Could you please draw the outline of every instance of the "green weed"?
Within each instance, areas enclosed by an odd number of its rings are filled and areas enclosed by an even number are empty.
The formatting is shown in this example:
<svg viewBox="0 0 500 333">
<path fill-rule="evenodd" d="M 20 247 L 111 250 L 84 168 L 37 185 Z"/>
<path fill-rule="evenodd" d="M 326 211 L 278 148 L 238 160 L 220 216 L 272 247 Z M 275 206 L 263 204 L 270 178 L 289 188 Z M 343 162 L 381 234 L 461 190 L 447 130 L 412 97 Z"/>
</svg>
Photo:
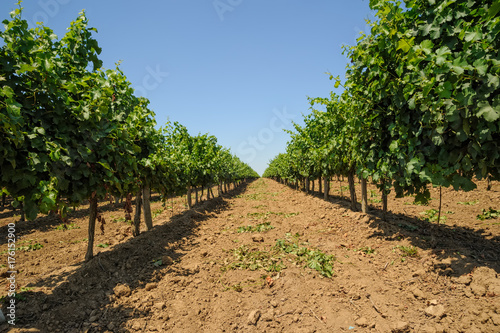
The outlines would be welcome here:
<svg viewBox="0 0 500 333">
<path fill-rule="evenodd" d="M 355 250 L 355 251 L 359 251 L 364 253 L 367 254 L 374 254 L 375 252 L 375 250 L 373 248 L 369 247 L 365 247 L 367 246 L 360 248 Z"/>
<path fill-rule="evenodd" d="M 483 221 L 487 219 L 495 219 L 499 217 L 500 215 L 500 211 L 498 210 L 493 209 L 490 207 L 488 211 L 485 209 L 482 210 L 482 214 L 477 215 L 476 219 Z"/>
<path fill-rule="evenodd" d="M 43 248 L 43 245 L 39 243 L 32 240 L 28 240 L 23 242 L 24 244 L 28 243 L 27 245 L 21 246 L 16 249 L 18 251 L 24 251 L 29 252 L 39 250 Z M 33 243 L 34 242 L 36 243 Z"/>
<path fill-rule="evenodd" d="M 79 229 L 81 228 L 74 223 L 68 224 L 65 223 L 60 225 L 55 228 L 57 230 L 66 230 Z"/>
<path fill-rule="evenodd" d="M 304 264 L 308 267 L 317 271 L 322 275 L 329 278 L 333 276 L 333 262 L 337 259 L 332 255 L 328 255 L 318 250 L 305 247 L 298 245 L 298 237 L 295 236 L 293 240 L 287 239 L 278 239 L 274 248 L 285 253 L 293 255 L 296 262 L 300 264 Z"/>
<path fill-rule="evenodd" d="M 411 246 L 399 246 L 395 247 L 398 248 L 401 252 L 403 257 L 414 257 L 418 256 L 418 248 Z"/>
<path fill-rule="evenodd" d="M 261 251 L 257 249 L 249 249 L 247 246 L 243 245 L 238 248 L 232 250 L 234 256 L 236 261 L 229 263 L 221 268 L 224 272 L 228 270 L 243 269 L 247 269 L 253 271 L 262 269 L 268 272 L 279 272 L 286 267 L 283 263 L 278 253 Z"/>
<path fill-rule="evenodd" d="M 435 209 L 430 209 L 420 213 L 421 215 L 425 215 L 425 216 L 424 220 L 428 222 L 436 222 L 438 219 L 439 211 Z M 446 222 L 447 218 L 445 215 L 441 214 L 440 221 L 440 223 L 444 224 Z"/>
<path fill-rule="evenodd" d="M 480 200 L 475 200 L 473 201 L 461 202 L 457 202 L 457 204 L 466 205 L 474 205 L 480 202 L 478 201 Z"/>
<path fill-rule="evenodd" d="M 249 225 L 247 226 L 239 227 L 237 230 L 238 233 L 251 232 L 263 232 L 268 231 L 274 229 L 273 225 L 272 227 L 270 223 L 271 222 L 266 222 L 253 226 Z"/>
<path fill-rule="evenodd" d="M 420 227 L 410 224 L 398 224 L 398 226 L 402 228 L 412 232 L 418 230 L 419 228 Z"/>
<path fill-rule="evenodd" d="M 152 212 L 152 218 L 155 219 L 157 219 L 155 218 L 162 214 L 163 210 L 164 209 L 160 208 L 155 210 Z"/>
</svg>

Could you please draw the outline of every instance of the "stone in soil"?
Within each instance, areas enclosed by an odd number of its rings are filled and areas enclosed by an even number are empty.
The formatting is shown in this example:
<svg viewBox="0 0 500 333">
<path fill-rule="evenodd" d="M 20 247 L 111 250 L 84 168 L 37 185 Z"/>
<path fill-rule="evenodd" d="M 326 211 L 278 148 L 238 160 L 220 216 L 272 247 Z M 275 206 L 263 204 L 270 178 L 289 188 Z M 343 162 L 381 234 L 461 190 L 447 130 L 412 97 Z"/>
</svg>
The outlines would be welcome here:
<svg viewBox="0 0 500 333">
<path fill-rule="evenodd" d="M 252 236 L 252 240 L 255 242 L 264 242 L 264 238 L 263 236 L 259 234 L 256 234 Z"/>
<path fill-rule="evenodd" d="M 247 324 L 250 325 L 256 325 L 261 315 L 261 312 L 258 310 L 253 310 L 249 315 L 247 319 Z"/>
<path fill-rule="evenodd" d="M 149 291 L 153 289 L 157 288 L 157 283 L 148 283 L 145 288 L 148 292 Z"/>
<path fill-rule="evenodd" d="M 364 317 L 362 317 L 358 319 L 355 322 L 356 326 L 362 327 L 366 327 L 368 326 L 368 322 L 366 318 Z"/>
<path fill-rule="evenodd" d="M 173 264 L 173 260 L 170 256 L 164 255 L 162 258 L 162 264 L 165 265 L 171 265 Z"/>
<path fill-rule="evenodd" d="M 131 290 L 129 286 L 121 284 L 118 284 L 114 289 L 114 294 L 118 297 L 127 297 L 131 295 Z"/>
<path fill-rule="evenodd" d="M 395 333 L 403 333 L 410 332 L 410 327 L 409 323 L 401 321 L 399 321 L 392 325 L 392 332 Z"/>
<path fill-rule="evenodd" d="M 439 318 L 443 317 L 445 314 L 445 309 L 443 305 L 431 305 L 425 309 L 425 313 L 429 316 Z"/>
</svg>

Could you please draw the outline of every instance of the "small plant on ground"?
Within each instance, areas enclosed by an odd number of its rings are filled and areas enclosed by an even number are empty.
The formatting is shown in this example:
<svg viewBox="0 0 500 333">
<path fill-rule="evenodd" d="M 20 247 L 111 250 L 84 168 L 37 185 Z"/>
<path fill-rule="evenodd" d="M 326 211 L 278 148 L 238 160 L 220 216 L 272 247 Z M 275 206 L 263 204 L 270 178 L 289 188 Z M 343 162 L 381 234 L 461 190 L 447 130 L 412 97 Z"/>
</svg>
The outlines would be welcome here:
<svg viewBox="0 0 500 333">
<path fill-rule="evenodd" d="M 56 227 L 56 230 L 66 230 L 79 229 L 81 228 L 74 223 L 68 224 L 64 223 Z"/>
<path fill-rule="evenodd" d="M 364 252 L 362 253 L 369 254 L 374 254 L 375 252 L 375 250 L 373 248 L 365 246 L 366 247 L 363 247 L 355 250 L 357 251 Z"/>
<path fill-rule="evenodd" d="M 492 209 L 490 206 L 489 210 L 484 209 L 482 210 L 482 214 L 477 215 L 476 219 L 483 221 L 487 219 L 495 219 L 499 217 L 500 215 L 500 210 L 498 210 Z"/>
<path fill-rule="evenodd" d="M 409 231 L 414 232 L 412 231 L 416 231 L 420 228 L 418 226 L 411 224 L 398 224 L 398 226 Z"/>
<path fill-rule="evenodd" d="M 288 254 L 294 255 L 296 262 L 300 264 L 306 264 L 307 267 L 317 270 L 321 275 L 329 278 L 333 276 L 333 262 L 337 259 L 332 255 L 328 255 L 316 249 L 311 249 L 299 245 L 299 240 L 296 234 L 291 240 L 290 234 L 287 234 L 286 239 L 281 239 L 277 240 L 275 247 L 278 250 Z"/>
<path fill-rule="evenodd" d="M 97 247 L 104 248 L 106 248 L 110 246 L 110 244 L 108 243 L 101 243 L 97 245 Z"/>
<path fill-rule="evenodd" d="M 247 269 L 253 271 L 262 269 L 268 272 L 278 272 L 286 267 L 283 263 L 282 259 L 276 251 L 268 252 L 255 249 L 250 249 L 244 245 L 232 250 L 234 256 L 236 261 L 227 264 L 221 268 L 224 272 L 228 270 L 243 269 Z"/>
<path fill-rule="evenodd" d="M 152 212 L 152 218 L 154 219 L 160 215 L 162 215 L 160 214 L 164 211 L 162 210 L 164 209 L 160 208 L 155 210 Z"/>
<path fill-rule="evenodd" d="M 82 240 L 78 240 L 70 241 L 71 244 L 75 244 L 83 242 L 87 242 L 88 240 L 89 239 L 85 238 Z"/>
<path fill-rule="evenodd" d="M 15 250 L 20 251 L 35 251 L 43 248 L 43 245 L 39 243 L 32 240 L 28 240 L 23 242 L 24 244 L 29 243 L 26 245 L 21 246 Z"/>
<path fill-rule="evenodd" d="M 435 222 L 438 220 L 439 212 L 438 210 L 434 209 L 430 209 L 420 213 L 421 215 L 425 215 L 425 216 L 424 220 L 428 222 Z M 441 215 L 440 219 L 440 223 L 444 224 L 446 222 L 447 218 L 446 216 L 442 215 Z"/>
<path fill-rule="evenodd" d="M 424 206 L 428 206 L 432 198 L 427 198 L 423 200 L 418 200 L 415 198 L 416 199 L 412 202 L 404 202 L 404 205 L 411 205 Z"/>
<path fill-rule="evenodd" d="M 263 232 L 268 231 L 274 229 L 273 225 L 272 227 L 270 223 L 271 222 L 266 222 L 253 226 L 249 225 L 247 226 L 239 227 L 237 230 L 238 233 L 251 232 Z"/>
<path fill-rule="evenodd" d="M 473 201 L 461 202 L 457 202 L 457 204 L 466 205 L 474 205 L 480 202 L 478 201 L 480 200 L 475 200 Z"/>
<path fill-rule="evenodd" d="M 266 219 L 270 216 L 273 215 L 278 216 L 282 216 L 286 218 L 299 215 L 298 211 L 297 213 L 291 212 L 293 213 L 275 212 L 269 211 L 267 212 L 260 212 L 248 213 L 247 216 L 248 218 L 252 219 Z"/>
<path fill-rule="evenodd" d="M 418 248 L 417 248 L 413 246 L 400 246 L 396 247 L 401 251 L 403 257 L 414 257 L 418 256 Z"/>
<path fill-rule="evenodd" d="M 370 190 L 370 198 L 368 200 L 372 203 L 381 203 L 382 201 L 378 196 L 378 195 L 377 191 L 373 190 Z"/>
<path fill-rule="evenodd" d="M 251 208 L 257 209 L 261 208 L 265 208 L 268 206 L 266 205 L 258 205 Z"/>
<path fill-rule="evenodd" d="M 248 218 L 253 219 L 266 219 L 268 217 L 269 213 L 270 212 L 255 212 L 253 213 L 248 213 L 247 216 Z"/>
</svg>

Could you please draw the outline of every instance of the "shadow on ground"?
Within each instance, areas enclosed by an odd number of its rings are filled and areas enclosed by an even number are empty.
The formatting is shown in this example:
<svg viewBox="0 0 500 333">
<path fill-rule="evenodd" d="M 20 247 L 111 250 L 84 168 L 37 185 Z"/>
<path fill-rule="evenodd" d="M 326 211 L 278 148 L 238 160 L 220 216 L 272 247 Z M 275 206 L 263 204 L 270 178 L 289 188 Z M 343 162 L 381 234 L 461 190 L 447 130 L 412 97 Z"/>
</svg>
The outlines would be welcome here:
<svg viewBox="0 0 500 333">
<path fill-rule="evenodd" d="M 66 267 L 48 277 L 40 279 L 35 283 L 27 286 L 29 288 L 41 288 L 41 291 L 25 291 L 18 294 L 16 327 L 22 331 L 39 332 L 77 332 L 84 331 L 84 323 L 90 324 L 90 332 L 98 332 L 107 330 L 95 323 L 97 316 L 101 322 L 124 322 L 147 315 L 148 309 L 143 306 L 146 302 L 139 301 L 129 307 L 125 306 L 109 307 L 115 295 L 116 286 L 127 285 L 133 297 L 134 290 L 145 288 L 148 283 L 157 282 L 167 275 L 189 275 L 193 273 L 189 268 L 180 268 L 176 265 L 155 265 L 163 256 L 169 256 L 174 262 L 182 259 L 182 252 L 188 249 L 193 242 L 197 228 L 202 222 L 223 211 L 229 207 L 226 199 L 244 193 L 249 183 L 242 183 L 239 187 L 220 197 L 203 202 L 189 210 L 171 217 L 169 221 L 115 246 L 108 251 L 102 252 L 89 261 Z M 54 288 L 50 294 L 44 288 Z M 50 227 L 49 221 L 41 227 Z M 78 213 L 85 214 L 84 209 Z M 109 209 L 114 208 L 110 204 Z"/>
<path fill-rule="evenodd" d="M 493 269 L 500 275 L 500 236 L 488 237 L 490 235 L 483 229 L 476 229 L 465 227 L 433 223 L 398 213 L 388 212 L 385 217 L 381 209 L 370 206 L 368 215 L 369 219 L 368 223 L 373 229 L 372 237 L 387 241 L 407 239 L 410 244 L 421 249 L 432 251 L 439 263 L 435 264 L 433 268 L 434 272 L 446 276 L 459 276 L 469 273 L 477 267 L 485 266 Z M 336 195 L 330 195 L 328 201 L 349 211 L 352 207 L 349 199 Z M 313 196 L 321 199 L 325 197 L 316 191 Z M 362 208 L 358 202 L 358 212 Z M 296 190 L 291 185 L 287 187 Z"/>
</svg>

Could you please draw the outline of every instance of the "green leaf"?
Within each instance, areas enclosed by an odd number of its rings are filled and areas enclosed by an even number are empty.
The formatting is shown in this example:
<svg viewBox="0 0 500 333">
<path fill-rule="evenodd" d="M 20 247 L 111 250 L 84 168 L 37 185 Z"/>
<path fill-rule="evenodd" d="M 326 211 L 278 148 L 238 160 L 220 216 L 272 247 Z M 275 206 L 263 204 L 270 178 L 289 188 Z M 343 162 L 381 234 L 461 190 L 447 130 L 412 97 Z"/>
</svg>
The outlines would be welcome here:
<svg viewBox="0 0 500 333">
<path fill-rule="evenodd" d="M 479 110 L 477 114 L 477 117 L 482 117 L 489 122 L 493 122 L 500 118 L 500 110 L 494 108 L 486 101 L 487 102 L 482 102 L 478 103 Z"/>
<path fill-rule="evenodd" d="M 485 75 L 487 71 L 488 67 L 487 61 L 484 59 L 477 59 L 473 64 L 479 75 Z"/>
<path fill-rule="evenodd" d="M 110 163 L 104 162 L 98 162 L 98 164 L 99 164 L 105 168 L 107 170 L 112 170 L 109 164 Z"/>
<path fill-rule="evenodd" d="M 15 72 L 18 74 L 22 74 L 26 72 L 30 72 L 36 69 L 37 68 L 29 64 L 23 64 L 21 65 L 20 65 L 18 70 Z"/>
<path fill-rule="evenodd" d="M 451 53 L 450 49 L 446 46 L 444 46 L 440 48 L 436 51 L 437 58 L 436 56 L 436 63 L 437 65 L 441 65 L 445 63 L 447 59 L 447 57 L 446 56 L 451 54 Z"/>
<path fill-rule="evenodd" d="M 404 52 L 408 52 L 414 44 L 414 37 L 413 37 L 410 39 L 403 38 L 399 40 L 397 49 L 399 50 L 400 49 L 404 51 Z"/>
<path fill-rule="evenodd" d="M 487 75 L 488 77 L 488 86 L 489 86 L 494 89 L 495 89 L 499 88 L 500 84 L 500 81 L 499 76 L 492 75 L 488 73 Z"/>
<path fill-rule="evenodd" d="M 432 141 L 434 145 L 439 146 L 440 146 L 444 144 L 444 140 L 442 136 L 438 134 L 436 134 L 432 137 Z"/>
<path fill-rule="evenodd" d="M 409 100 L 408 101 L 408 106 L 410 109 L 411 110 L 415 110 L 416 107 L 415 102 L 415 96 L 414 96 Z"/>
<path fill-rule="evenodd" d="M 445 81 L 443 85 L 440 85 L 440 90 L 439 96 L 442 98 L 450 98 L 452 95 L 453 86 L 452 85 L 449 81 Z"/>
<path fill-rule="evenodd" d="M 389 148 L 391 152 L 394 152 L 398 150 L 398 142 L 397 140 L 393 140 L 390 145 Z"/>
<path fill-rule="evenodd" d="M 465 71 L 468 64 L 466 60 L 460 58 L 456 58 L 450 66 L 450 67 L 453 71 L 459 75 L 462 75 Z"/>
<path fill-rule="evenodd" d="M 465 37 L 464 37 L 467 42 L 476 41 L 480 40 L 482 38 L 482 34 L 480 32 L 474 31 L 470 31 L 465 33 Z"/>
<path fill-rule="evenodd" d="M 419 159 L 418 157 L 413 157 L 407 165 L 407 170 L 409 173 L 413 173 L 414 169 L 417 172 L 419 172 L 422 165 L 422 163 Z"/>
<path fill-rule="evenodd" d="M 428 55 L 429 54 L 431 54 L 434 46 L 434 43 L 430 40 L 429 39 L 422 41 L 420 44 L 421 49 Z"/>
<path fill-rule="evenodd" d="M 487 19 L 490 20 L 492 19 L 499 13 L 500 9 L 500 2 L 496 1 L 494 1 L 488 11 Z"/>
</svg>

